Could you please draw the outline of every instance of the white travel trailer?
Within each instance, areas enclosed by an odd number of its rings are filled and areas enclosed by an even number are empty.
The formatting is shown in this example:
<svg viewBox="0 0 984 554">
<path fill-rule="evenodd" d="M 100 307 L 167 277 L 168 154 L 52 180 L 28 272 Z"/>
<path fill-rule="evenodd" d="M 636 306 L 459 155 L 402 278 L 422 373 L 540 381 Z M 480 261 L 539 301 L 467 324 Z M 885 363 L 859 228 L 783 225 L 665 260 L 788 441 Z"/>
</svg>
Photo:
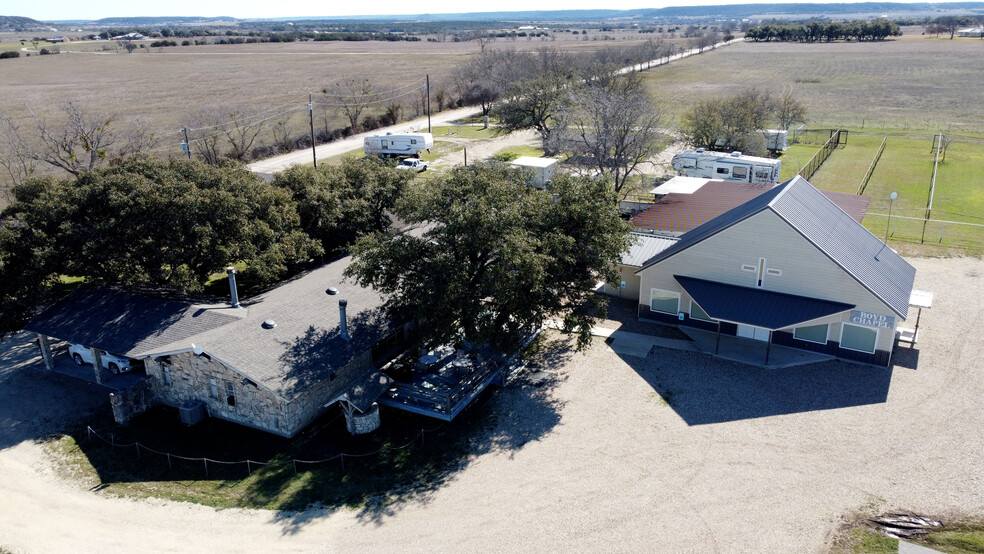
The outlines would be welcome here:
<svg viewBox="0 0 984 554">
<path fill-rule="evenodd" d="M 706 151 L 702 148 L 677 153 L 671 160 L 672 167 L 682 175 L 719 180 L 734 181 L 768 184 L 778 184 L 780 177 L 781 160 L 749 156 L 744 156 L 739 152 L 730 153 Z"/>
<path fill-rule="evenodd" d="M 429 150 L 434 144 L 432 133 L 393 134 L 389 133 L 385 135 L 373 135 L 364 139 L 364 151 L 366 155 L 386 157 L 407 156 L 415 156 L 422 150 Z"/>
</svg>

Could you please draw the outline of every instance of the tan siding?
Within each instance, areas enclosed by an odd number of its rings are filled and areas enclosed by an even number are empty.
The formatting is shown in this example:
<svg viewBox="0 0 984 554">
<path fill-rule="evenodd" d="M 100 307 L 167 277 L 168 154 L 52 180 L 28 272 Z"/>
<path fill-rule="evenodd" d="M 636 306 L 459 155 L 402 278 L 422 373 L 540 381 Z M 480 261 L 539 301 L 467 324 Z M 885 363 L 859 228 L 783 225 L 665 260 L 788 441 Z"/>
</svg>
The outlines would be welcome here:
<svg viewBox="0 0 984 554">
<path fill-rule="evenodd" d="M 620 282 L 612 283 L 607 283 L 602 291 L 614 297 L 627 298 L 638 298 L 640 293 L 639 282 L 640 284 L 640 277 L 635 272 L 640 268 L 632 266 L 619 265 L 618 268 L 620 275 L 620 280 L 627 284 L 624 288 L 620 287 Z"/>
<path fill-rule="evenodd" d="M 879 314 L 895 315 L 889 308 L 772 212 L 766 210 L 708 239 L 649 268 L 641 274 L 640 304 L 647 304 L 651 287 L 682 292 L 672 275 L 683 275 L 751 287 L 756 286 L 757 273 L 742 271 L 742 265 L 758 266 L 759 258 L 766 258 L 766 267 L 780 269 L 782 276 L 765 275 L 763 289 L 854 304 L 859 309 Z M 877 348 L 890 351 L 894 338 L 894 330 L 880 329 Z M 814 323 L 836 323 L 829 336 L 831 340 L 839 340 L 839 321 L 849 321 L 849 314 L 820 320 Z M 689 303 L 684 298 L 680 309 L 689 310 Z"/>
</svg>

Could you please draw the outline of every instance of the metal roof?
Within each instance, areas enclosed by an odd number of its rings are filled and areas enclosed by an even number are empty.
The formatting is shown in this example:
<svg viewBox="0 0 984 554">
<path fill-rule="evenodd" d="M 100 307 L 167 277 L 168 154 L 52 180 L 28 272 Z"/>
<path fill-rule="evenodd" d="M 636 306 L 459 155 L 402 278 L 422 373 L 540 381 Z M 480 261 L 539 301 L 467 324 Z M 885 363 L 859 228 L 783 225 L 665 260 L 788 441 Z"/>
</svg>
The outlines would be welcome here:
<svg viewBox="0 0 984 554">
<path fill-rule="evenodd" d="M 645 233 L 640 233 L 632 232 L 632 242 L 630 248 L 624 253 L 621 261 L 622 265 L 639 267 L 655 255 L 676 243 L 678 239 L 674 237 L 657 236 Z"/>
<path fill-rule="evenodd" d="M 635 215 L 631 221 L 637 228 L 677 233 L 684 233 L 706 223 L 711 220 L 773 188 L 773 185 L 713 180 L 706 180 L 705 184 L 688 192 L 682 190 L 669 192 L 655 204 Z M 822 190 L 823 194 L 851 216 L 854 220 L 860 223 L 865 215 L 870 201 L 870 197 Z"/>
<path fill-rule="evenodd" d="M 738 206 L 682 235 L 677 243 L 659 253 L 645 263 L 637 273 L 747 219 L 764 210 L 771 210 L 791 227 L 897 314 L 906 318 L 916 269 L 856 221 L 833 201 L 807 181 L 798 176 Z"/>
<path fill-rule="evenodd" d="M 772 330 L 781 329 L 853 309 L 856 305 L 812 298 L 748 287 L 733 285 L 684 276 L 674 275 L 675 279 L 699 306 L 713 319 L 750 325 Z"/>
</svg>

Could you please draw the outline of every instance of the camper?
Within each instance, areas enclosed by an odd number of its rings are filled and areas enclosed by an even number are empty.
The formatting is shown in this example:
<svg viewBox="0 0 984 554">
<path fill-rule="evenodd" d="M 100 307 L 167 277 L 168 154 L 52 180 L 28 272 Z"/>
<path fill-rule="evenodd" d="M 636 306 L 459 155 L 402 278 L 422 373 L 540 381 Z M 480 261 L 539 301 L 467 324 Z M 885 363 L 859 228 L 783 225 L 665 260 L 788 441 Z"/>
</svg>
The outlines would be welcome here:
<svg viewBox="0 0 984 554">
<path fill-rule="evenodd" d="M 767 184 L 779 184 L 781 160 L 749 156 L 743 156 L 740 151 L 731 153 L 707 151 L 701 147 L 696 150 L 685 151 L 675 155 L 671 162 L 673 168 L 683 175 L 710 179 Z"/>
<path fill-rule="evenodd" d="M 394 157 L 401 157 L 416 156 L 421 150 L 429 150 L 434 144 L 432 133 L 393 134 L 389 132 L 385 135 L 373 135 L 364 139 L 364 151 L 367 156 Z"/>
<path fill-rule="evenodd" d="M 539 157 L 522 156 L 510 162 L 512 166 L 519 168 L 527 175 L 527 182 L 535 188 L 543 189 L 550 184 L 558 162 L 558 159 Z"/>
</svg>

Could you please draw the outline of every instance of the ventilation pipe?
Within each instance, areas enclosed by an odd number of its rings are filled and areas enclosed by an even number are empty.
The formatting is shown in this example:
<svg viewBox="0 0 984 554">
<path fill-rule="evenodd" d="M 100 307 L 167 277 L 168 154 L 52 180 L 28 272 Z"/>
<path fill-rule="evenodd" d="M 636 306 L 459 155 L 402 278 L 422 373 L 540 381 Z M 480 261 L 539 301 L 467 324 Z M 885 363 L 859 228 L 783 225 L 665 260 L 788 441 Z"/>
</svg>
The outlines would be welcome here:
<svg viewBox="0 0 984 554">
<path fill-rule="evenodd" d="M 340 327 L 340 336 L 345 340 L 350 340 L 351 338 L 348 333 L 347 326 L 346 310 L 347 304 L 347 300 L 341 298 L 339 301 Z"/>
<path fill-rule="evenodd" d="M 226 270 L 228 276 L 231 298 L 231 307 L 236 308 L 240 307 L 237 288 L 236 279 L 235 277 L 236 271 L 234 267 L 227 267 Z"/>
</svg>

